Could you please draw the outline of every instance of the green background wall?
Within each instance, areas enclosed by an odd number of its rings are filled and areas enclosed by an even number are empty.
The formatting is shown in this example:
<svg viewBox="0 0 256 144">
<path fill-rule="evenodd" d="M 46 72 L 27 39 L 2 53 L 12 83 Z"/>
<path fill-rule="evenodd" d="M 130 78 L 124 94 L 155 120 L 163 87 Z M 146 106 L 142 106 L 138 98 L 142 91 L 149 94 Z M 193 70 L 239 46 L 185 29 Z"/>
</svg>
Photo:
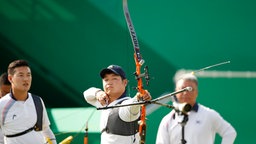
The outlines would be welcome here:
<svg viewBox="0 0 256 144">
<path fill-rule="evenodd" d="M 9 0 L 0 0 L 0 72 L 5 72 L 9 61 L 22 58 L 30 61 L 33 72 L 33 83 L 31 91 L 43 97 L 52 119 L 53 126 L 59 123 L 55 119 L 50 109 L 61 108 L 68 108 L 91 107 L 84 101 L 82 92 L 92 86 L 101 87 L 101 80 L 98 74 L 101 68 L 114 64 L 122 65 L 130 79 L 128 88 L 131 95 L 135 93 L 133 89 L 136 84 L 133 74 L 135 67 L 133 57 L 133 49 L 123 13 L 121 0 L 25 0 L 21 1 Z M 196 70 L 217 63 L 230 60 L 230 64 L 210 69 L 218 71 L 231 71 L 252 72 L 256 71 L 255 53 L 256 41 L 256 1 L 250 0 L 175 0 L 162 0 L 158 1 L 148 0 L 128 0 L 129 9 L 139 40 L 142 55 L 148 65 L 152 80 L 147 88 L 155 99 L 165 93 L 173 91 L 173 85 L 172 78 L 179 69 L 189 69 Z M 256 81 L 255 76 L 251 75 L 249 77 L 227 78 L 219 78 L 199 77 L 200 87 L 199 102 L 217 110 L 236 128 L 238 135 L 235 143 L 239 144 L 252 143 L 256 142 L 253 138 L 256 126 L 252 123 L 256 120 L 254 112 L 255 98 L 254 88 Z M 167 114 L 170 110 L 166 108 L 161 108 L 148 115 L 147 143 L 154 144 L 157 128 L 162 117 Z M 99 139 L 96 132 L 91 139 Z M 73 143 L 83 143 L 76 138 Z M 55 133 L 60 133 L 54 127 Z"/>
</svg>

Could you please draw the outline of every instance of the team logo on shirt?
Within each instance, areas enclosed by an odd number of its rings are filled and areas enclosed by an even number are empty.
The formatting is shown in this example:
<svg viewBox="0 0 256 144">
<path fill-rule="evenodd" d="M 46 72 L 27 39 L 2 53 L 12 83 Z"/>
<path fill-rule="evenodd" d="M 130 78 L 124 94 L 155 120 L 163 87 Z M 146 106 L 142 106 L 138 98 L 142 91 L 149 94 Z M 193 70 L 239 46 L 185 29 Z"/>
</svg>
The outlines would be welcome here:
<svg viewBox="0 0 256 144">
<path fill-rule="evenodd" d="M 196 124 L 200 124 L 202 122 L 200 120 L 196 120 Z"/>
</svg>

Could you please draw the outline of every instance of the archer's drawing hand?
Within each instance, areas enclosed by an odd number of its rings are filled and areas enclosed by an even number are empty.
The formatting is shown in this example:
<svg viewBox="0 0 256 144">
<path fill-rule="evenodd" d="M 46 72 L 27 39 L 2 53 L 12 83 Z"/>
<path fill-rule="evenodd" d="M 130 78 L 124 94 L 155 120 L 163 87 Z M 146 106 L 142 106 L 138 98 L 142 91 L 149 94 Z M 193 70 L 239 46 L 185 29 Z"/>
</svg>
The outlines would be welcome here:
<svg viewBox="0 0 256 144">
<path fill-rule="evenodd" d="M 95 96 L 97 100 L 101 103 L 102 106 L 108 105 L 109 103 L 109 96 L 103 91 L 100 91 L 96 92 Z"/>
<path fill-rule="evenodd" d="M 144 94 L 139 94 L 141 93 L 137 92 L 136 96 L 138 100 L 148 101 L 152 99 L 150 94 L 146 89 Z"/>
</svg>

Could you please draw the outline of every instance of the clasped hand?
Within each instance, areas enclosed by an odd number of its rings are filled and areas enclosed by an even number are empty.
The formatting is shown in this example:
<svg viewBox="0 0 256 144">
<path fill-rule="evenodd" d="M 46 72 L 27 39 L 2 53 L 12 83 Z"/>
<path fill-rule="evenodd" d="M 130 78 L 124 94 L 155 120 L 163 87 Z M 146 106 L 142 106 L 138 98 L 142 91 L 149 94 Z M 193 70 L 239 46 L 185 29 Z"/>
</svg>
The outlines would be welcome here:
<svg viewBox="0 0 256 144">
<path fill-rule="evenodd" d="M 143 91 L 146 93 L 142 94 L 138 92 L 137 93 L 135 97 L 137 97 L 138 102 L 140 100 L 147 101 L 151 100 L 151 96 L 149 92 L 146 90 Z"/>
</svg>

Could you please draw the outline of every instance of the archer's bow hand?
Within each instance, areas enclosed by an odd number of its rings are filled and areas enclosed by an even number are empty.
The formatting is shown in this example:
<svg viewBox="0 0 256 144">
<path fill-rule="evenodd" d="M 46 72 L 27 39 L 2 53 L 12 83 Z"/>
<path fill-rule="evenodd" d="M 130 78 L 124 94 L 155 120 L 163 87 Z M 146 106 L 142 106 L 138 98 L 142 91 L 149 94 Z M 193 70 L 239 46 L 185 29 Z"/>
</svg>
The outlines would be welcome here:
<svg viewBox="0 0 256 144">
<path fill-rule="evenodd" d="M 144 94 L 142 94 L 139 92 L 137 92 L 136 96 L 138 101 L 148 101 L 152 99 L 151 95 L 150 94 L 147 90 L 144 90 Z"/>
</svg>

